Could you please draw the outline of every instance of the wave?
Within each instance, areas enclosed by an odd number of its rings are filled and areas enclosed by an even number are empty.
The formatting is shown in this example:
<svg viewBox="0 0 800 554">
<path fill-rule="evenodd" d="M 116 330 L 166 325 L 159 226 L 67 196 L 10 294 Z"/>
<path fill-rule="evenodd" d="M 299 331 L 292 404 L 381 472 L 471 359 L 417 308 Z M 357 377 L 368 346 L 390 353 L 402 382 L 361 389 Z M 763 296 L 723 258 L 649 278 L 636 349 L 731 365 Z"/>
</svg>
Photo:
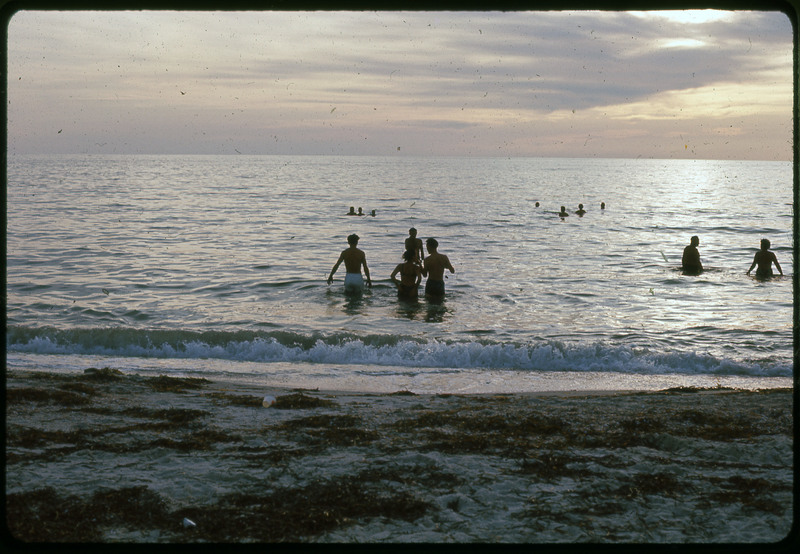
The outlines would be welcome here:
<svg viewBox="0 0 800 554">
<path fill-rule="evenodd" d="M 734 375 L 760 377 L 790 377 L 794 365 L 778 361 L 738 361 L 690 352 L 658 352 L 647 349 L 601 343 L 590 344 L 545 340 L 530 345 L 487 341 L 454 342 L 388 335 L 357 335 L 349 333 L 306 335 L 288 331 L 221 331 L 145 330 L 125 328 L 79 328 L 66 330 L 44 327 L 9 326 L 6 335 L 7 351 L 41 354 L 188 359 L 215 359 L 267 363 L 282 362 L 440 368 L 607 372 L 642 374 Z"/>
</svg>

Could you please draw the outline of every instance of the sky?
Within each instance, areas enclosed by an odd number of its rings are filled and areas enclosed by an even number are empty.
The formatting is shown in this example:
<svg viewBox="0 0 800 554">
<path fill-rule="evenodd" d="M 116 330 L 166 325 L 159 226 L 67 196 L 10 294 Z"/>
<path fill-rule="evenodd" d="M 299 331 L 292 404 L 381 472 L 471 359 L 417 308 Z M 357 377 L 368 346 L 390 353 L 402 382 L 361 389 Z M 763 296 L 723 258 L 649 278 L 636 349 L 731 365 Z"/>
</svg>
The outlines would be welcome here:
<svg viewBox="0 0 800 554">
<path fill-rule="evenodd" d="M 18 11 L 8 23 L 8 153 L 237 154 L 389 155 L 394 156 L 502 156 L 792 160 L 792 30 L 789 18 L 780 12 L 700 11 L 677 12 L 117 12 Z"/>
</svg>

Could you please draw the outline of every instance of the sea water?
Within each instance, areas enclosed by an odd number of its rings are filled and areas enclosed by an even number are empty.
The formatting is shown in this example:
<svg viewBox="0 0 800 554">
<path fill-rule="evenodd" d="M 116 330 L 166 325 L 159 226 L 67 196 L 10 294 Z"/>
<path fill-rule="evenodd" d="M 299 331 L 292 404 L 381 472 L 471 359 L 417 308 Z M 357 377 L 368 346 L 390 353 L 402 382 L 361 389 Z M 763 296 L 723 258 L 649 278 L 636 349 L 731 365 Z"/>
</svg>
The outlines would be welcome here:
<svg viewBox="0 0 800 554">
<path fill-rule="evenodd" d="M 788 162 L 624 159 L 343 157 L 329 156 L 10 156 L 7 171 L 7 368 L 72 372 L 105 365 L 129 372 L 247 380 L 267 386 L 349 390 L 472 393 L 711 386 L 771 387 L 792 385 L 792 164 Z M 399 262 L 411 226 L 422 238 L 435 237 L 457 271 L 447 275 L 445 301 L 399 302 L 389 275 Z M 325 281 L 351 233 L 359 234 L 374 286 L 356 297 L 343 294 L 343 266 L 330 286 Z M 762 238 L 770 239 L 785 276 L 764 281 L 745 275 Z M 680 271 L 681 252 L 696 234 L 705 273 L 689 277 Z M 350 205 L 375 216 L 347 216 Z M 574 213 L 581 202 L 587 211 L 582 217 Z M 562 204 L 571 215 L 558 217 Z"/>
</svg>

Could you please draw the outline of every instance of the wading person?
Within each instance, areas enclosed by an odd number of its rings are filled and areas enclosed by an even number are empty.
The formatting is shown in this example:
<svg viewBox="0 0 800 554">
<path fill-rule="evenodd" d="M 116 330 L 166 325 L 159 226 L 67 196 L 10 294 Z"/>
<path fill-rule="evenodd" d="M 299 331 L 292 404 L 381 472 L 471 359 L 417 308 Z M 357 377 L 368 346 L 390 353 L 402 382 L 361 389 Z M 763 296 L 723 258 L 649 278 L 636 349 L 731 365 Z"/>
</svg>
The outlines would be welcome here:
<svg viewBox="0 0 800 554">
<path fill-rule="evenodd" d="M 367 280 L 367 286 L 372 287 L 371 279 L 364 252 L 356 247 L 360 238 L 355 233 L 347 237 L 349 248 L 342 251 L 327 280 L 328 284 L 332 283 L 334 275 L 343 261 L 345 263 L 346 273 L 344 283 L 345 293 L 357 293 L 363 290 L 364 281 L 361 272 L 362 264 Z"/>
<path fill-rule="evenodd" d="M 754 267 L 758 266 L 756 273 L 756 277 L 765 278 L 773 276 L 772 266 L 773 262 L 781 275 L 783 275 L 781 267 L 774 253 L 769 251 L 771 245 L 769 239 L 762 239 L 760 244 L 761 248 L 755 255 L 752 264 L 746 274 L 749 275 Z"/>
<path fill-rule="evenodd" d="M 444 271 L 446 268 L 453 274 L 455 271 L 447 256 L 437 252 L 438 246 L 438 241 L 432 237 L 426 240 L 426 244 L 429 255 L 424 261 L 422 272 L 423 276 L 427 277 L 425 288 L 425 292 L 426 296 L 442 298 L 445 294 Z"/>
<path fill-rule="evenodd" d="M 415 262 L 414 258 L 415 254 L 410 250 L 406 250 L 403 255 L 405 262 L 397 265 L 390 277 L 397 287 L 398 298 L 408 300 L 414 300 L 418 298 L 418 288 L 422 278 L 422 274 L 420 266 Z M 400 273 L 400 281 L 395 277 Z"/>
<path fill-rule="evenodd" d="M 405 251 L 411 251 L 413 255 L 412 261 L 419 264 L 421 267 L 423 260 L 423 244 L 421 239 L 417 238 L 417 230 L 413 227 L 409 229 L 409 237 L 405 239 Z"/>
<path fill-rule="evenodd" d="M 700 255 L 697 247 L 699 244 L 699 237 L 693 235 L 690 240 L 690 245 L 687 245 L 684 249 L 682 257 L 682 272 L 688 275 L 698 275 L 704 270 L 700 260 Z"/>
</svg>

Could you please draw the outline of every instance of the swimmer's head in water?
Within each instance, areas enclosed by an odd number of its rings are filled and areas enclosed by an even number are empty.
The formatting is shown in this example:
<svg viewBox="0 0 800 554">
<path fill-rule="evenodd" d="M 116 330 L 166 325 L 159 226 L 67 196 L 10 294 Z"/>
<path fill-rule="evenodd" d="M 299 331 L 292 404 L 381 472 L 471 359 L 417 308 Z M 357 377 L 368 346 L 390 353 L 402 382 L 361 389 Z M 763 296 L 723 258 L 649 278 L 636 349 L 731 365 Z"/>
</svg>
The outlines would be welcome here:
<svg viewBox="0 0 800 554">
<path fill-rule="evenodd" d="M 583 204 L 579 204 L 578 208 L 582 210 L 584 208 Z"/>
<path fill-rule="evenodd" d="M 769 240 L 767 239 L 762 239 L 760 245 L 761 243 L 761 249 L 766 250 L 770 249 L 771 244 Z"/>
<path fill-rule="evenodd" d="M 352 234 L 347 237 L 347 239 L 348 243 L 352 246 L 358 245 L 359 237 L 357 234 Z"/>
</svg>

